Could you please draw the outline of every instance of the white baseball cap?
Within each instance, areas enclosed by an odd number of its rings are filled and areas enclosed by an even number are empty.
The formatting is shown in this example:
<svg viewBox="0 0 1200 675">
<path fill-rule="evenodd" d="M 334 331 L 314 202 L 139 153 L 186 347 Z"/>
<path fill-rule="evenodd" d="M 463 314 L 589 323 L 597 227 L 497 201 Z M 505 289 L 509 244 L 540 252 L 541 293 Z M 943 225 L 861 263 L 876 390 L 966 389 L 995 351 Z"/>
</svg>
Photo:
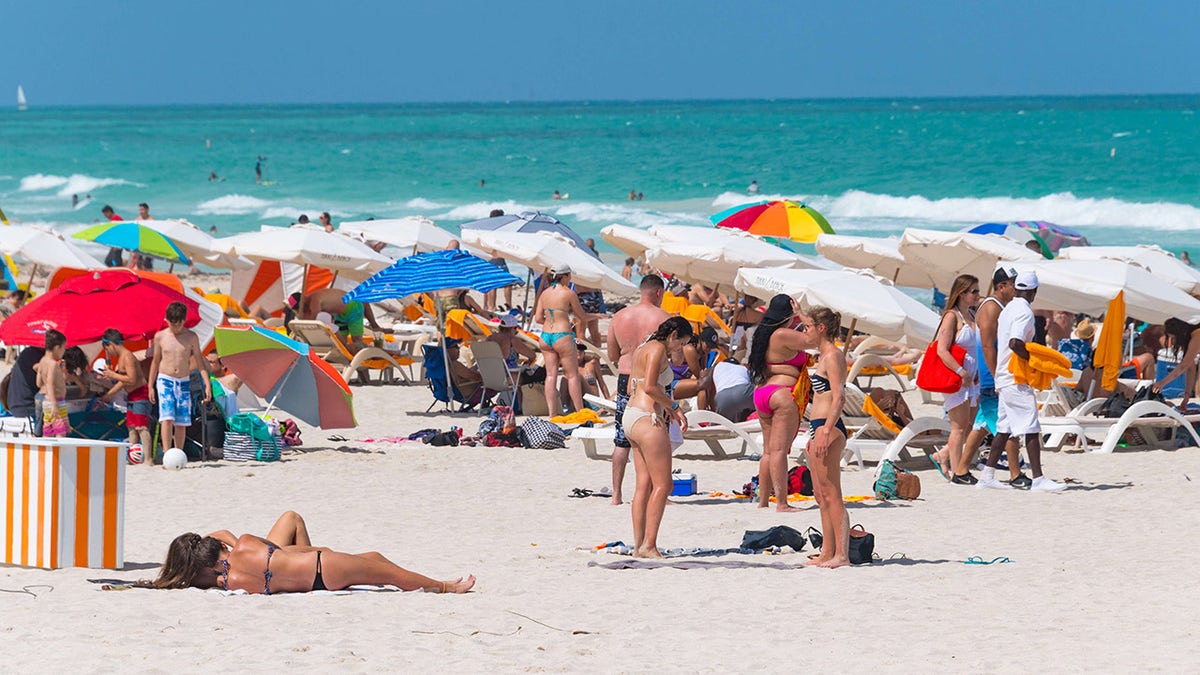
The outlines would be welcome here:
<svg viewBox="0 0 1200 675">
<path fill-rule="evenodd" d="M 1033 290 L 1039 288 L 1039 281 L 1035 272 L 1022 272 L 1017 275 L 1016 280 L 1014 285 L 1017 290 Z"/>
</svg>

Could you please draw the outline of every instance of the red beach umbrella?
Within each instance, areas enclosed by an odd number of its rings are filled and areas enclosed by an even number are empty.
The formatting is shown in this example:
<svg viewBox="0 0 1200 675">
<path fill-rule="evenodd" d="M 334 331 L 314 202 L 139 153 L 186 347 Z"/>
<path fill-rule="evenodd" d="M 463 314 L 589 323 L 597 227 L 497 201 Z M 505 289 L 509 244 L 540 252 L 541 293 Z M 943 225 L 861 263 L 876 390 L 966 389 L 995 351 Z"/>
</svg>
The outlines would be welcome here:
<svg viewBox="0 0 1200 675">
<path fill-rule="evenodd" d="M 68 279 L 52 290 L 36 298 L 0 323 L 0 340 L 10 345 L 42 345 L 47 330 L 55 329 L 65 334 L 68 346 L 91 343 L 100 340 L 105 330 L 112 327 L 120 330 L 126 339 L 147 339 L 165 325 L 165 309 L 172 302 L 183 302 L 187 308 L 186 326 L 191 327 L 201 322 L 197 303 L 180 292 L 158 282 L 143 278 L 127 269 L 111 269 L 91 272 Z"/>
</svg>

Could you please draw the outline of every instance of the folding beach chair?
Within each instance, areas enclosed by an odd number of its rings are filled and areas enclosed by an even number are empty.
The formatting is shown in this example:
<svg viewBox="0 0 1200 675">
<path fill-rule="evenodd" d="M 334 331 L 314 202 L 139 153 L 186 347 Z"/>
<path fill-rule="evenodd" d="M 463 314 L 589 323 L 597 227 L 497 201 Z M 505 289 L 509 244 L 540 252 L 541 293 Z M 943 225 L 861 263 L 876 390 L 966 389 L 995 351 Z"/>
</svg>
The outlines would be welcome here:
<svg viewBox="0 0 1200 675">
<path fill-rule="evenodd" d="M 459 390 L 457 386 L 453 386 L 453 399 L 451 399 L 446 374 L 445 353 L 441 345 L 427 343 L 422 345 L 424 359 L 423 363 L 426 377 L 434 400 L 425 412 L 430 412 L 439 402 L 443 403 L 447 410 L 453 410 L 452 402 L 457 402 L 466 406 L 467 400 Z"/>
<path fill-rule="evenodd" d="M 488 400 L 489 392 L 500 393 L 500 399 L 504 405 L 515 406 L 519 384 L 519 379 L 514 372 L 510 371 L 498 343 L 486 340 L 474 342 L 471 348 L 475 363 L 482 380 L 481 384 L 483 388 L 481 400 Z"/>
</svg>

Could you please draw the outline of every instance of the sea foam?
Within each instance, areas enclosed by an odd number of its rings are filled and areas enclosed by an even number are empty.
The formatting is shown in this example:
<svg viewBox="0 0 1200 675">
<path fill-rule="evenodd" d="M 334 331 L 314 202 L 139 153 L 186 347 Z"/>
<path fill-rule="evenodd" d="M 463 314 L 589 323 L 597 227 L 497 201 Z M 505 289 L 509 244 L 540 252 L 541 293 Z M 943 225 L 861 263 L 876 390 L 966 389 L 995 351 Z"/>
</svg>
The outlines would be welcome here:
<svg viewBox="0 0 1200 675">
<path fill-rule="evenodd" d="M 103 178 L 77 174 L 66 177 L 38 173 L 26 176 L 21 179 L 18 190 L 26 192 L 42 191 L 59 188 L 57 195 L 61 197 L 69 197 L 74 194 L 84 195 L 112 185 L 134 185 L 140 187 L 144 185 L 118 178 Z"/>
<path fill-rule="evenodd" d="M 266 209 L 271 206 L 271 202 L 253 197 L 237 194 L 229 194 L 221 197 L 203 202 L 197 205 L 194 214 L 199 215 L 243 215 Z"/>
<path fill-rule="evenodd" d="M 920 195 L 898 196 L 851 190 L 837 196 L 818 195 L 805 197 L 776 195 L 747 196 L 743 194 L 727 192 L 716 197 L 711 204 L 715 210 L 760 200 L 789 199 L 806 202 L 832 221 L 842 218 L 871 220 L 888 219 L 961 223 L 1003 222 L 1021 220 L 1043 220 L 1074 227 L 1134 227 L 1176 231 L 1200 227 L 1200 208 L 1189 205 L 1168 202 L 1146 203 L 1132 202 L 1111 198 L 1080 198 L 1069 192 L 1051 194 L 1035 198 L 991 197 L 971 197 L 932 199 Z"/>
</svg>

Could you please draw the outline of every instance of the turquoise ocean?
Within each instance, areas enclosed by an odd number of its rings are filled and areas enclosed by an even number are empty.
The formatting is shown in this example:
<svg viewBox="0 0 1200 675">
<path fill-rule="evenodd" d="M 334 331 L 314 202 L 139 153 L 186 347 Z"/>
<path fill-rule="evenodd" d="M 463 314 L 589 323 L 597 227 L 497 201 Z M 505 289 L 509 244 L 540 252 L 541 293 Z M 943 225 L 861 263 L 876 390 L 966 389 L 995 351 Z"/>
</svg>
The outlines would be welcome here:
<svg viewBox="0 0 1200 675">
<path fill-rule="evenodd" d="M 451 230 L 494 209 L 545 211 L 589 237 L 611 223 L 646 227 L 658 224 L 706 225 L 712 213 L 751 199 L 745 187 L 757 180 L 761 198 L 783 196 L 804 200 L 826 215 L 839 234 L 897 235 L 909 226 L 951 230 L 987 221 L 1046 220 L 1080 229 L 1095 244 L 1155 243 L 1176 252 L 1200 245 L 1200 96 L 922 99 L 122 107 L 38 108 L 0 110 L 0 206 L 13 222 L 40 223 L 66 229 L 96 221 L 105 203 L 130 219 L 145 200 L 157 217 L 180 217 L 227 235 L 330 211 L 335 221 L 422 215 Z M 261 155 L 266 185 L 255 184 L 254 166 Z M 630 190 L 645 194 L 641 201 L 628 201 Z M 552 200 L 555 189 L 569 198 Z"/>
</svg>

